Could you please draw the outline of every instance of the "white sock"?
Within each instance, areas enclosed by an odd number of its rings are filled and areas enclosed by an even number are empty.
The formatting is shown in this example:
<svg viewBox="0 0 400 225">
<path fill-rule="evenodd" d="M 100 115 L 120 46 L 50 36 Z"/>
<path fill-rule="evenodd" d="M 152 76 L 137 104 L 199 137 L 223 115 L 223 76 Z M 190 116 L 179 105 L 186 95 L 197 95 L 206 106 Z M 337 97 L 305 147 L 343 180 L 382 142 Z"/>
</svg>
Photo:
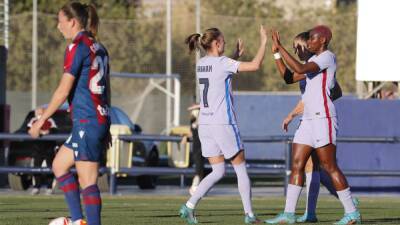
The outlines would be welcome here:
<svg viewBox="0 0 400 225">
<path fill-rule="evenodd" d="M 337 191 L 338 196 L 344 208 L 346 214 L 349 213 L 355 212 L 357 210 L 352 200 L 352 198 L 350 188 L 348 188 L 341 191 Z"/>
<path fill-rule="evenodd" d="M 287 213 L 295 213 L 295 211 L 298 199 L 302 189 L 302 187 L 300 186 L 289 184 L 288 185 L 286 197 L 286 203 L 284 212 Z"/>
<path fill-rule="evenodd" d="M 195 207 L 196 206 L 188 201 L 186 204 L 187 207 L 191 209 L 194 209 Z"/>
<path fill-rule="evenodd" d="M 306 182 L 307 192 L 306 211 L 310 214 L 316 214 L 316 209 L 319 192 L 320 186 L 320 175 L 319 171 L 315 171 L 307 173 L 306 174 Z"/>
<path fill-rule="evenodd" d="M 246 165 L 244 161 L 243 163 L 242 163 L 238 165 L 233 165 L 233 167 L 235 171 L 237 176 L 238 188 L 241 198 L 245 214 L 247 214 L 252 217 L 253 216 L 254 216 L 252 209 L 251 196 L 251 187 L 250 180 L 248 175 Z"/>
<path fill-rule="evenodd" d="M 226 163 L 222 162 L 221 163 L 213 164 L 211 166 L 213 170 L 202 180 L 201 181 L 196 190 L 193 194 L 188 201 L 187 206 L 188 207 L 194 209 L 195 207 L 202 197 L 206 196 L 205 195 L 214 185 L 216 183 L 224 176 L 225 172 L 225 164 Z"/>
</svg>

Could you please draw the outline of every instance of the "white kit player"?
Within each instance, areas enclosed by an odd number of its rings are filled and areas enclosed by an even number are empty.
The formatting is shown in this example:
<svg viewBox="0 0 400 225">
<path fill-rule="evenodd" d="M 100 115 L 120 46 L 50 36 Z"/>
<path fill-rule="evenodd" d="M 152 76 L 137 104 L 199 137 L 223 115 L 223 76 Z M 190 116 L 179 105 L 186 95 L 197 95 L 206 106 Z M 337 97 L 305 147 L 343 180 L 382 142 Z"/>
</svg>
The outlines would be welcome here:
<svg viewBox="0 0 400 225">
<path fill-rule="evenodd" d="M 335 107 L 330 96 L 330 89 L 335 85 L 336 63 L 336 55 L 327 49 L 329 43 L 333 35 L 327 26 L 316 26 L 310 32 L 310 37 L 307 42 L 308 50 L 315 54 L 304 64 L 299 62 L 287 52 L 285 48 L 281 45 L 279 35 L 276 31 L 272 32 L 272 36 L 274 44 L 279 50 L 275 58 L 282 58 L 286 63 L 294 72 L 293 77 L 287 79 L 292 80 L 299 74 L 306 74 L 306 87 L 302 99 L 304 106 L 303 119 L 295 135 L 293 142 L 291 173 L 286 195 L 286 203 L 284 212 L 272 219 L 264 221 L 269 224 L 296 223 L 295 212 L 296 206 L 304 181 L 304 171 L 306 163 L 312 152 L 315 150 L 321 166 L 329 175 L 339 198 L 345 210 L 344 218 L 334 224 L 340 225 L 345 224 L 356 224 L 361 223 L 361 216 L 352 199 L 351 192 L 346 179 L 336 162 L 336 136 L 338 127 Z"/>
<path fill-rule="evenodd" d="M 260 30 L 260 45 L 257 54 L 251 62 L 240 62 L 223 56 L 225 43 L 224 37 L 221 31 L 216 28 L 211 28 L 206 30 L 203 35 L 197 34 L 190 35 L 186 40 L 190 50 L 204 50 L 207 54 L 197 62 L 196 69 L 197 80 L 200 86 L 200 102 L 199 129 L 199 136 L 202 147 L 202 155 L 207 158 L 212 168 L 212 172 L 205 177 L 200 183 L 198 187 L 186 204 L 182 205 L 180 212 L 180 216 L 186 220 L 189 224 L 196 224 L 197 222 L 194 212 L 196 206 L 201 199 L 225 174 L 225 159 L 230 160 L 236 173 L 238 182 L 238 187 L 242 201 L 245 215 L 244 222 L 248 224 L 260 223 L 261 221 L 257 219 L 252 210 L 251 197 L 251 189 L 250 180 L 247 173 L 243 145 L 238 128 L 233 100 L 231 82 L 235 73 L 242 72 L 257 71 L 260 67 L 264 58 L 267 37 L 265 29 L 261 25 Z"/>
<path fill-rule="evenodd" d="M 320 182 L 325 186 L 332 195 L 338 198 L 337 193 L 332 183 L 330 178 L 324 170 L 320 168 L 318 159 L 314 150 L 305 166 L 305 178 L 307 199 L 306 202 L 306 206 L 304 214 L 296 219 L 296 223 L 314 223 L 318 222 L 316 214 L 316 209 L 320 186 Z M 281 58 L 278 48 L 272 43 L 272 51 L 274 54 L 276 65 L 281 76 L 285 81 L 286 84 L 292 84 L 298 81 L 300 88 L 301 94 L 305 94 L 306 84 L 306 74 L 295 74 L 289 70 Z M 307 50 L 307 42 L 309 38 L 309 31 L 298 34 L 293 41 L 293 48 L 295 53 L 302 62 L 307 62 L 314 54 Z M 297 116 L 303 114 L 304 108 L 303 100 L 300 100 L 293 110 L 287 115 L 282 124 L 282 129 L 287 132 L 289 123 Z M 342 96 L 342 92 L 339 84 L 335 78 L 335 83 L 332 89 L 330 89 L 330 97 L 332 101 L 334 101 Z M 292 145 L 293 151 L 294 151 L 300 154 L 303 152 L 294 148 L 302 148 L 302 144 L 294 142 Z M 305 136 L 300 132 L 304 132 L 304 129 L 299 129 L 296 133 L 294 139 L 301 142 L 297 136 Z M 353 198 L 353 201 L 357 206 L 359 202 L 357 198 Z"/>
</svg>

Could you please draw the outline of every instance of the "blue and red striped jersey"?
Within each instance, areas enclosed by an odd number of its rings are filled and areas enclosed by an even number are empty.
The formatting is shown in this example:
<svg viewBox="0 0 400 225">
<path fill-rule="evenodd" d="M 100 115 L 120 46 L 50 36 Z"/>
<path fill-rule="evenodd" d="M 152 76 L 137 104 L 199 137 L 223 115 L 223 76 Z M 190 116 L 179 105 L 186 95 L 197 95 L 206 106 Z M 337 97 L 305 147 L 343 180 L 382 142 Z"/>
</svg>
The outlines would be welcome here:
<svg viewBox="0 0 400 225">
<path fill-rule="evenodd" d="M 89 120 L 96 119 L 100 123 L 104 123 L 109 120 L 108 113 L 109 106 L 107 100 L 109 91 L 107 90 L 109 86 L 107 83 L 110 69 L 109 71 L 108 53 L 104 46 L 92 39 L 87 32 L 82 31 L 78 34 L 66 49 L 64 63 L 64 73 L 68 73 L 75 77 L 74 85 L 68 97 L 68 101 L 70 106 L 71 116 L 73 120 Z"/>
</svg>

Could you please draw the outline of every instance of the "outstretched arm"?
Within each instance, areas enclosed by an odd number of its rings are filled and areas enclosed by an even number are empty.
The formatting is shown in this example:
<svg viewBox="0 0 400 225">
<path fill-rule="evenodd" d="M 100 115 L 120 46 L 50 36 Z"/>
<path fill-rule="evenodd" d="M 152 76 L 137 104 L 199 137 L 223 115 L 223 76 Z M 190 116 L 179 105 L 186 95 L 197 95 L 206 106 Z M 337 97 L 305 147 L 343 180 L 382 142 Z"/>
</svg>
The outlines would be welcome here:
<svg viewBox="0 0 400 225">
<path fill-rule="evenodd" d="M 306 78 L 307 77 L 303 74 L 294 73 L 287 68 L 287 67 L 280 56 L 278 47 L 273 43 L 272 46 L 272 52 L 274 53 L 275 63 L 282 78 L 285 80 L 286 84 L 291 84 L 297 82 Z"/>
<path fill-rule="evenodd" d="M 289 54 L 287 50 L 281 45 L 280 40 L 279 34 L 277 31 L 273 31 L 272 34 L 272 38 L 273 42 L 277 47 L 280 53 L 287 64 L 294 72 L 299 74 L 314 73 L 319 71 L 320 69 L 318 65 L 316 63 L 312 62 L 308 62 L 304 64 L 301 63 L 296 60 L 293 56 Z"/>
<path fill-rule="evenodd" d="M 251 62 L 241 62 L 239 65 L 238 71 L 241 72 L 246 72 L 257 71 L 260 67 L 263 61 L 265 53 L 267 40 L 267 36 L 266 31 L 262 25 L 260 27 L 260 45 L 258 51 L 256 55 Z"/>
<path fill-rule="evenodd" d="M 287 68 L 282 59 L 280 56 L 278 47 L 273 43 L 272 42 L 271 48 L 273 55 L 274 53 L 275 63 L 277 67 L 281 77 L 284 78 L 284 75 L 287 69 Z M 277 54 L 278 58 L 275 57 Z"/>
</svg>

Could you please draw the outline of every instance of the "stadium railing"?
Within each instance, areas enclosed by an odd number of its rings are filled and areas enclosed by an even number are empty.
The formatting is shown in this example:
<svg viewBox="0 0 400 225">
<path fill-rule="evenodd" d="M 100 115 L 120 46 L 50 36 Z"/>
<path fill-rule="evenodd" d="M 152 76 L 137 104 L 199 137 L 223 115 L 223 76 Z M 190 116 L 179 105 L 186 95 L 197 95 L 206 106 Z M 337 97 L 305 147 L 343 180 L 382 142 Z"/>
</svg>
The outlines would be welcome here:
<svg viewBox="0 0 400 225">
<path fill-rule="evenodd" d="M 250 143 L 285 143 L 285 165 L 267 168 L 248 168 L 249 175 L 273 175 L 283 177 L 285 182 L 285 189 L 284 194 L 286 193 L 286 189 L 289 179 L 290 173 L 292 141 L 293 136 L 266 136 L 248 137 L 244 136 L 242 141 Z M 140 175 L 194 175 L 194 168 L 144 167 L 118 168 L 113 168 L 101 167 L 99 173 L 108 173 L 110 176 L 110 194 L 115 194 L 117 191 L 117 187 L 116 178 L 118 173 L 122 173 L 135 176 Z M 400 137 L 338 137 L 336 142 L 351 143 L 400 143 Z M 157 135 L 140 134 L 142 135 L 119 135 L 118 138 L 123 141 L 138 141 L 143 140 L 181 142 L 182 138 L 177 136 Z M 45 174 L 52 173 L 51 168 L 39 167 L 20 167 L 3 165 L 5 166 L 0 166 L 0 173 L 41 173 Z M 400 171 L 385 171 L 363 170 L 352 170 L 350 171 L 342 171 L 349 176 L 375 176 L 400 177 Z M 27 134 L 0 133 L 0 141 L 13 141 L 34 140 L 31 136 Z M 68 135 L 60 134 L 42 136 L 35 140 L 50 141 L 62 141 L 67 139 Z M 233 169 L 228 167 L 227 173 L 234 173 Z"/>
</svg>

